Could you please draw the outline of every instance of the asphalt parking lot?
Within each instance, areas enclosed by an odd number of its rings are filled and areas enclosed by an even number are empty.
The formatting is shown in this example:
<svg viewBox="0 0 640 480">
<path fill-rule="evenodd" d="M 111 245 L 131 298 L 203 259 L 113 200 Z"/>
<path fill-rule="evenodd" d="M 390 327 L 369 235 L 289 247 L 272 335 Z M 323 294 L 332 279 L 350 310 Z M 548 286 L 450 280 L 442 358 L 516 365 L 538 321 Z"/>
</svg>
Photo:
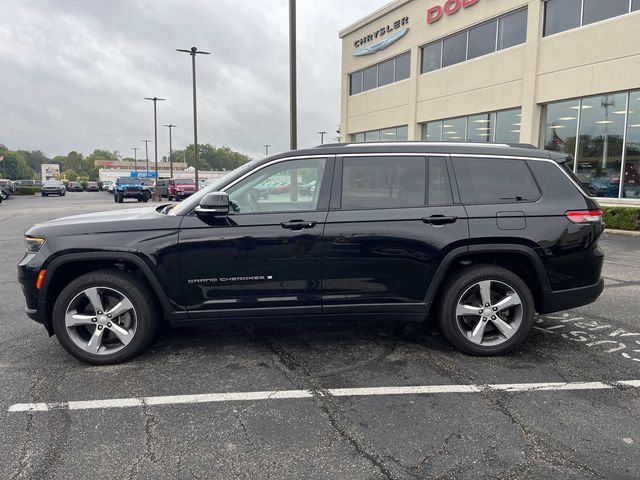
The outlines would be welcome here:
<svg viewBox="0 0 640 480">
<path fill-rule="evenodd" d="M 390 322 L 362 323 L 317 322 L 301 324 L 294 321 L 275 325 L 231 325 L 163 331 L 149 352 L 127 364 L 110 367 L 91 367 L 78 362 L 23 313 L 24 303 L 14 268 L 23 252 L 22 233 L 34 223 L 70 214 L 149 206 L 132 202 L 118 205 L 105 193 L 71 193 L 63 198 L 10 198 L 0 208 L 0 478 L 66 479 L 337 478 L 344 479 L 477 478 L 640 478 L 640 239 L 606 233 L 602 241 L 606 254 L 606 291 L 595 305 L 539 318 L 534 332 L 519 352 L 502 358 L 472 358 L 456 351 L 431 327 Z"/>
</svg>

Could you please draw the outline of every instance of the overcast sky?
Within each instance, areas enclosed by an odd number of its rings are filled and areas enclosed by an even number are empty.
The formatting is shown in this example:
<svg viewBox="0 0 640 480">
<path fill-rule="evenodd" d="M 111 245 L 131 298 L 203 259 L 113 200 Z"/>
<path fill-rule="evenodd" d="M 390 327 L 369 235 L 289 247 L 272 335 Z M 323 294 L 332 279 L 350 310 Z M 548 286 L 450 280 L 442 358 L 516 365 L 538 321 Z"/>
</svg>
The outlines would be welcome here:
<svg viewBox="0 0 640 480">
<path fill-rule="evenodd" d="M 145 148 L 142 139 L 153 139 L 153 107 L 142 98 L 156 96 L 168 99 L 158 103 L 158 124 L 175 123 L 174 149 L 193 142 L 190 56 L 175 52 L 175 48 L 199 47 L 214 54 L 198 57 L 198 96 L 199 142 L 228 146 L 255 157 L 265 151 L 261 144 L 270 143 L 272 152 L 288 150 L 288 0 L 2 0 L 0 31 L 0 143 L 14 149 L 41 150 L 50 157 L 76 150 L 86 154 L 99 147 L 132 156 L 131 146 Z M 332 140 L 340 117 L 340 45 L 338 31 L 385 4 L 389 0 L 298 0 L 299 147 L 319 144 L 317 131 L 326 130 Z M 168 128 L 159 127 L 159 156 L 168 152 Z"/>
</svg>

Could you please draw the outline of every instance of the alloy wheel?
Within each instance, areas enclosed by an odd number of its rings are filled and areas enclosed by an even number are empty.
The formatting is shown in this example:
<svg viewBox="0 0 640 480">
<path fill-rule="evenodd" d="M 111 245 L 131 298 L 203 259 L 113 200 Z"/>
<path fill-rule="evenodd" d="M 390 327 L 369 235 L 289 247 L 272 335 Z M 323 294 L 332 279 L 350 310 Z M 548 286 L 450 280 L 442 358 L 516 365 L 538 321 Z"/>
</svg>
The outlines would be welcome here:
<svg viewBox="0 0 640 480">
<path fill-rule="evenodd" d="M 107 355 L 115 353 L 125 348 L 134 338 L 137 328 L 137 317 L 135 309 L 132 303 L 123 293 L 108 287 L 92 287 L 83 290 L 74 297 L 68 305 L 65 314 L 65 325 L 70 338 L 76 346 L 88 353 L 96 355 Z"/>
<path fill-rule="evenodd" d="M 504 282 L 495 280 L 484 280 L 474 284 L 465 291 L 459 299 L 456 305 L 456 318 L 457 326 L 469 341 L 477 345 L 490 347 L 500 345 L 508 341 L 515 335 L 522 323 L 523 317 L 523 309 L 522 300 L 513 288 Z"/>
</svg>

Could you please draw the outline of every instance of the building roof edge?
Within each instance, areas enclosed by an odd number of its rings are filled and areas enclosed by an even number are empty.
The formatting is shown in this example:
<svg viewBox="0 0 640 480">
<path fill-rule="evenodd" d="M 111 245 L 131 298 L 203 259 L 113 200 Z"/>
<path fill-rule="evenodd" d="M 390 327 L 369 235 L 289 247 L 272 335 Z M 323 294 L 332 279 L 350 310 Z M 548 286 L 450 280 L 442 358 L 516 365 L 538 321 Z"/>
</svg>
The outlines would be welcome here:
<svg viewBox="0 0 640 480">
<path fill-rule="evenodd" d="M 398 8 L 412 1 L 413 0 L 395 0 L 385 6 L 364 17 L 347 27 L 339 31 L 339 38 L 343 38 L 358 29 L 372 22 L 378 18 L 389 13 Z"/>
</svg>

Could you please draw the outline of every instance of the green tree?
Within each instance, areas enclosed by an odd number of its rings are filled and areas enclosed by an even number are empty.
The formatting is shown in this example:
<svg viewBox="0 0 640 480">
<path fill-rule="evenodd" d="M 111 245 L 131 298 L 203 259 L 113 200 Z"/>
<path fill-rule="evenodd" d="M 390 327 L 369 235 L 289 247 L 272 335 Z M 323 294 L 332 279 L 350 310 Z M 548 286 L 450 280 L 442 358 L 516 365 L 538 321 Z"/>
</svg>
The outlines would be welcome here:
<svg viewBox="0 0 640 480">
<path fill-rule="evenodd" d="M 77 173 L 73 170 L 68 169 L 63 172 L 64 179 L 65 178 L 70 181 L 77 181 L 78 177 Z"/>
<path fill-rule="evenodd" d="M 13 180 L 22 179 L 34 179 L 35 173 L 27 164 L 23 156 L 13 151 L 6 150 L 1 153 L 5 157 L 3 162 L 0 165 L 1 168 L 0 173 L 6 173 L 6 178 Z"/>
</svg>

